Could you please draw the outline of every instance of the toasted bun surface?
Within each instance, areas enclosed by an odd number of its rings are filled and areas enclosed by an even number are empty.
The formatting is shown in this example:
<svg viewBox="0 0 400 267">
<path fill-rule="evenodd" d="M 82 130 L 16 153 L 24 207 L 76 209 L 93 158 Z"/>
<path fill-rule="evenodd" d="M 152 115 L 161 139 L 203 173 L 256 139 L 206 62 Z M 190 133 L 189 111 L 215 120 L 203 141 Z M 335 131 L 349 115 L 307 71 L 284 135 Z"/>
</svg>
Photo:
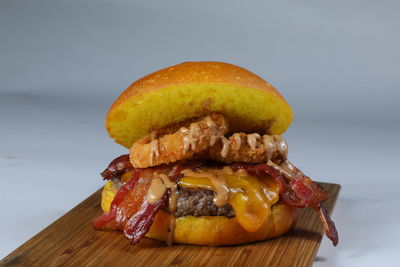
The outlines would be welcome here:
<svg viewBox="0 0 400 267">
<path fill-rule="evenodd" d="M 230 218 L 219 216 L 203 216 L 199 217 L 189 216 L 177 218 L 175 227 L 174 238 L 174 243 L 201 245 L 209 245 L 214 246 L 243 244 L 273 238 L 281 235 L 290 230 L 295 221 L 296 213 L 296 209 L 282 202 L 279 202 L 272 207 L 272 211 L 263 224 L 256 232 L 247 232 L 239 225 L 235 218 Z M 152 238 L 166 242 L 169 224 L 169 213 L 164 210 L 159 211 L 151 228 L 146 237 Z"/>
<path fill-rule="evenodd" d="M 111 136 L 118 143 L 129 148 L 137 140 L 149 134 L 152 130 L 156 130 L 167 125 L 214 112 L 219 112 L 228 118 L 231 132 L 263 132 L 271 134 L 282 134 L 290 125 L 292 118 L 292 110 L 283 97 L 267 82 L 255 74 L 243 68 L 231 64 L 219 62 L 187 62 L 166 68 L 146 76 L 132 84 L 119 96 L 110 109 L 106 119 L 106 128 Z"/>
</svg>

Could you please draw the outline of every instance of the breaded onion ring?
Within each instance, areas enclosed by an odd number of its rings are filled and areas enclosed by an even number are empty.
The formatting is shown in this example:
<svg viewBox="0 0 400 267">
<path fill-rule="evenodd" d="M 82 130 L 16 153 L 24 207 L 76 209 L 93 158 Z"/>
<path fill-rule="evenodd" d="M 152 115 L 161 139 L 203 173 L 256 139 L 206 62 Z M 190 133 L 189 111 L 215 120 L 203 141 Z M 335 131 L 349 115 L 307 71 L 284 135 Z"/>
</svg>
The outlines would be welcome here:
<svg viewBox="0 0 400 267">
<path fill-rule="evenodd" d="M 251 134 L 240 133 L 236 133 L 228 138 L 222 138 L 213 146 L 209 149 L 209 157 L 213 160 L 220 162 L 229 164 L 232 163 L 250 163 L 254 164 L 259 163 L 264 163 L 272 159 L 274 162 L 278 162 L 282 159 L 285 159 L 287 155 L 287 145 L 283 138 L 274 134 L 273 136 L 267 135 L 261 136 L 255 133 Z"/>
<path fill-rule="evenodd" d="M 130 150 L 130 160 L 134 168 L 145 168 L 167 163 L 175 162 L 180 160 L 192 158 L 196 154 L 206 151 L 228 132 L 228 123 L 224 116 L 216 113 L 211 114 L 202 118 L 195 122 L 190 123 L 189 127 L 182 127 L 173 133 L 164 135 L 158 138 L 155 138 L 149 135 L 134 143 Z"/>
</svg>

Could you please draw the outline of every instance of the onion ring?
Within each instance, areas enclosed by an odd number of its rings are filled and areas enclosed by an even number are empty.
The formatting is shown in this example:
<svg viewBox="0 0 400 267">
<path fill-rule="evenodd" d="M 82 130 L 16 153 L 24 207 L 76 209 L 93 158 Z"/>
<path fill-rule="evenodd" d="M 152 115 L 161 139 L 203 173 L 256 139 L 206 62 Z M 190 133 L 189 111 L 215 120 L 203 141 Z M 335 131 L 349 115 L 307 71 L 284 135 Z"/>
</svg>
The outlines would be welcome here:
<svg viewBox="0 0 400 267">
<path fill-rule="evenodd" d="M 246 163 L 253 164 L 264 163 L 271 159 L 275 162 L 279 162 L 279 161 L 282 156 L 279 151 L 275 151 L 271 156 L 266 153 L 266 148 L 262 140 L 262 136 L 255 134 L 236 133 L 226 139 L 220 141 L 210 148 L 209 153 L 209 157 L 213 160 L 219 162 L 228 164 L 235 163 Z M 223 153 L 224 147 L 224 145 L 227 149 L 226 154 Z M 250 138 L 253 137 L 253 142 L 249 142 Z"/>
<path fill-rule="evenodd" d="M 206 151 L 228 132 L 228 122 L 224 116 L 216 113 L 213 113 L 208 116 L 203 117 L 197 121 L 192 123 L 187 127 L 182 127 L 173 133 L 164 135 L 158 138 L 155 138 L 149 135 L 134 143 L 130 150 L 130 160 L 134 168 L 145 168 L 192 158 L 196 155 L 205 151 Z"/>
</svg>

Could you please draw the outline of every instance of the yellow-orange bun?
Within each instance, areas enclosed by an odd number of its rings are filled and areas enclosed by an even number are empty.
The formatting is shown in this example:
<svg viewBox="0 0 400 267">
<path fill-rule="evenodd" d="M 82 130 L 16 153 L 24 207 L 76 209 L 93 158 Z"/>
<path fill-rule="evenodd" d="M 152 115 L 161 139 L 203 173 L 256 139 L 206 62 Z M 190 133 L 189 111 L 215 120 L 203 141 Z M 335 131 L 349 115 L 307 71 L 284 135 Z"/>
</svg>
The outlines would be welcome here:
<svg viewBox="0 0 400 267">
<path fill-rule="evenodd" d="M 264 220 L 261 226 L 256 231 L 250 232 L 246 231 L 240 224 L 236 217 L 230 218 L 219 216 L 202 216 L 198 217 L 192 216 L 188 216 L 176 218 L 173 242 L 183 244 L 205 245 L 216 246 L 242 244 L 269 239 L 282 235 L 291 229 L 295 221 L 297 209 L 288 205 L 281 201 L 273 205 L 269 214 Z M 161 210 L 156 215 L 155 220 L 146 236 L 147 237 L 163 241 L 167 240 L 168 231 L 170 220 L 170 216 L 168 212 Z M 101 203 L 101 207 L 105 212 L 109 211 L 110 206 L 117 190 L 113 188 L 112 182 L 108 181 L 103 189 Z"/>
<path fill-rule="evenodd" d="M 273 238 L 281 235 L 289 231 L 295 222 L 296 214 L 296 209 L 282 202 L 279 202 L 272 206 L 272 211 L 258 230 L 254 232 L 247 232 L 239 225 L 235 218 L 229 218 L 221 216 L 202 216 L 200 217 L 188 216 L 177 218 L 174 233 L 174 242 L 183 244 L 206 245 L 215 246 L 243 244 Z M 147 237 L 163 241 L 167 240 L 168 229 L 169 225 L 169 213 L 162 210 L 157 213 L 154 223 L 146 236 Z"/>
<path fill-rule="evenodd" d="M 129 148 L 137 140 L 148 135 L 152 130 L 156 130 L 171 124 L 218 111 L 228 118 L 231 132 L 263 132 L 271 134 L 282 134 L 289 126 L 292 120 L 292 110 L 283 97 L 267 82 L 255 74 L 243 68 L 231 64 L 219 62 L 187 62 L 163 69 L 146 76 L 133 83 L 119 96 L 110 109 L 106 119 L 106 128 L 111 136 L 118 143 Z"/>
</svg>

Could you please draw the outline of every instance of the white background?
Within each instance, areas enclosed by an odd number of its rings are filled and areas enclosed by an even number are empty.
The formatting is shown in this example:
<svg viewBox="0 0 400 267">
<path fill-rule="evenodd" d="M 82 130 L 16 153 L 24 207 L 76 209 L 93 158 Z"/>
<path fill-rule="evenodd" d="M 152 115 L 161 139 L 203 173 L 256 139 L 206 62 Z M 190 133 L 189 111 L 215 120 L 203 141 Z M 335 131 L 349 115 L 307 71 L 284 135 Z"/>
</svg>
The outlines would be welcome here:
<svg viewBox="0 0 400 267">
<path fill-rule="evenodd" d="M 400 119 L 400 74 L 399 2 L 395 1 L 133 1 L 35 1 L 1 0 L 0 8 L 0 259 L 99 188 L 103 183 L 99 174 L 109 161 L 126 151 L 109 138 L 103 126 L 106 113 L 112 102 L 131 82 L 152 71 L 184 61 L 205 60 L 219 60 L 241 65 L 264 77 L 282 93 L 293 107 L 295 119 L 285 136 L 289 143 L 291 160 L 313 179 L 342 184 L 342 191 L 333 215 L 340 235 L 340 243 L 336 249 L 324 238 L 314 266 L 359 266 L 396 265 L 400 248 L 399 211 Z"/>
</svg>

